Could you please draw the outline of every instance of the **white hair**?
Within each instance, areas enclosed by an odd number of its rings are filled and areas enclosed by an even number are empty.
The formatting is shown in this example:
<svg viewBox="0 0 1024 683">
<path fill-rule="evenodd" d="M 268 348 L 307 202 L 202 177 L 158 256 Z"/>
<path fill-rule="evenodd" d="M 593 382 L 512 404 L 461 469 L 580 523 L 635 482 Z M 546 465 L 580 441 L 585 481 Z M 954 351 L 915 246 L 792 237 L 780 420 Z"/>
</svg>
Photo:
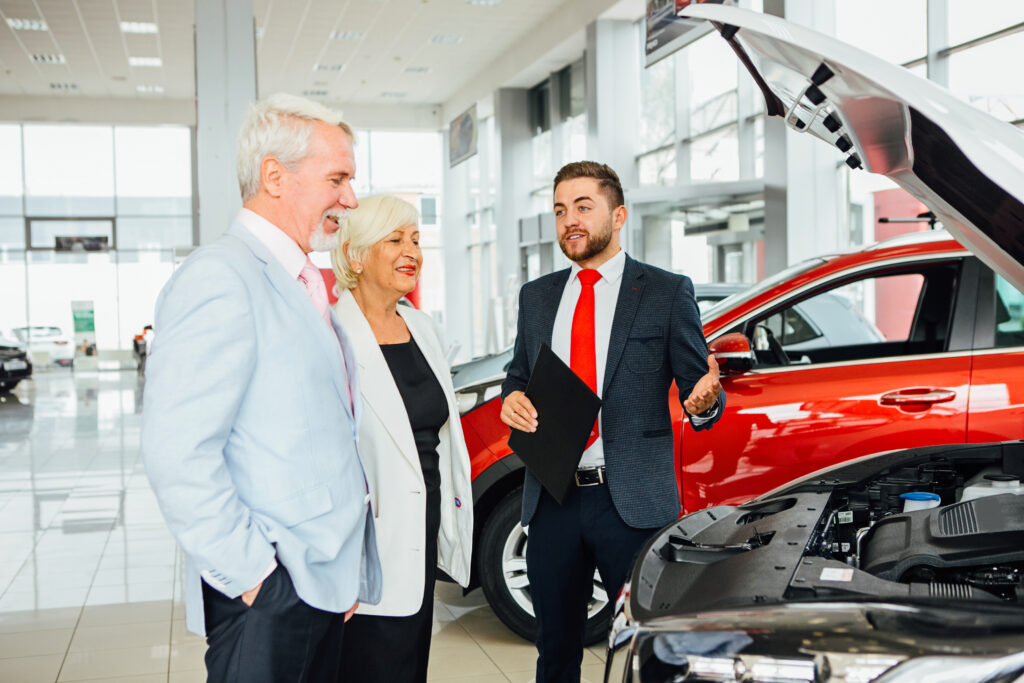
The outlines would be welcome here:
<svg viewBox="0 0 1024 683">
<path fill-rule="evenodd" d="M 272 155 L 291 170 L 306 157 L 311 132 L 316 121 L 339 127 L 353 140 L 355 136 L 348 124 L 343 121 L 339 113 L 311 100 L 284 93 L 278 93 L 250 106 L 239 133 L 237 155 L 237 174 L 243 202 L 255 197 L 261 186 L 261 165 L 264 158 Z"/>
<path fill-rule="evenodd" d="M 362 260 L 371 247 L 386 237 L 395 230 L 406 226 L 419 224 L 419 211 L 408 202 L 395 196 L 382 194 L 360 199 L 358 207 L 349 211 L 347 218 L 340 224 L 338 245 L 331 253 L 331 259 L 339 290 L 352 289 L 357 285 L 358 277 L 350 263 L 350 259 L 358 261 Z M 349 245 L 349 257 L 344 254 L 343 247 L 346 241 Z"/>
</svg>

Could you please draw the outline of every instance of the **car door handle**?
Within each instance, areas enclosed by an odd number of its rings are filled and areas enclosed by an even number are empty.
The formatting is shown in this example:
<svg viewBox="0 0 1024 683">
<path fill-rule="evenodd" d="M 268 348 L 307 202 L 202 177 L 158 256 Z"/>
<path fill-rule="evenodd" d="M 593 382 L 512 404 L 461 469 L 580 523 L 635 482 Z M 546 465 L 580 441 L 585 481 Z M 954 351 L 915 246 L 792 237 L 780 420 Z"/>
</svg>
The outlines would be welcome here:
<svg viewBox="0 0 1024 683">
<path fill-rule="evenodd" d="M 934 404 L 952 401 L 956 396 L 956 392 L 948 389 L 924 388 L 911 388 L 899 390 L 882 395 L 879 400 L 882 405 Z"/>
</svg>

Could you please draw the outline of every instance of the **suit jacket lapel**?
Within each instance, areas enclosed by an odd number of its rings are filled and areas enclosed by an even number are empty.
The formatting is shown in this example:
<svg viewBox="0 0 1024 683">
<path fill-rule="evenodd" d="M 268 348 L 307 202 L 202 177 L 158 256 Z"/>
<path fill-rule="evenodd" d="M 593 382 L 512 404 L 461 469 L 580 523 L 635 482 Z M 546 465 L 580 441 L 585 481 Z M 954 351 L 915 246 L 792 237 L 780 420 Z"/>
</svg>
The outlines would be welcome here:
<svg viewBox="0 0 1024 683">
<path fill-rule="evenodd" d="M 379 419 L 403 456 L 419 468 L 419 458 L 404 402 L 391 373 L 390 369 L 370 326 L 351 293 L 345 290 L 339 297 L 336 307 L 340 324 L 346 330 L 355 352 L 355 357 L 363 380 L 360 384 L 360 392 L 367 406 Z"/>
<path fill-rule="evenodd" d="M 602 395 L 607 395 L 608 389 L 620 361 L 642 296 L 644 285 L 643 270 L 635 260 L 626 255 L 626 260 L 612 324 L 606 361 Z"/>
<path fill-rule="evenodd" d="M 310 330 L 310 334 L 322 348 L 328 359 L 331 377 L 347 411 L 352 415 L 352 408 L 349 402 L 349 389 L 346 385 L 342 364 L 344 360 L 339 345 L 339 340 L 325 324 L 300 283 L 290 277 L 286 271 L 261 242 L 240 224 L 234 223 L 226 233 L 242 241 L 264 265 L 264 273 L 271 284 L 289 306 Z"/>
<path fill-rule="evenodd" d="M 567 269 L 557 273 L 550 279 L 549 286 L 539 293 L 540 298 L 539 309 L 536 313 L 542 336 L 541 341 L 550 347 L 552 344 L 553 326 L 562 295 L 564 291 L 571 269 Z M 531 367 L 533 362 L 531 358 Z"/>
</svg>

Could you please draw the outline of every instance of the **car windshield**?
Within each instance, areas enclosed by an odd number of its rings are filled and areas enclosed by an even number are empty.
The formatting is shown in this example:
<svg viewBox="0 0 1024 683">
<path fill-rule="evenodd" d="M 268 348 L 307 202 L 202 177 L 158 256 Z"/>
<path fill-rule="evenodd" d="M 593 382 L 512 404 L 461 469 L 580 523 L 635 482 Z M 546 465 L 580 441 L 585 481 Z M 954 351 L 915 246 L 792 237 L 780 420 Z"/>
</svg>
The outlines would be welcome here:
<svg viewBox="0 0 1024 683">
<path fill-rule="evenodd" d="M 779 284 L 795 277 L 825 262 L 824 258 L 813 258 L 801 262 L 787 268 L 757 283 L 746 289 L 729 296 L 701 312 L 702 320 L 709 321 L 720 315 L 726 311 L 767 291 Z"/>
</svg>

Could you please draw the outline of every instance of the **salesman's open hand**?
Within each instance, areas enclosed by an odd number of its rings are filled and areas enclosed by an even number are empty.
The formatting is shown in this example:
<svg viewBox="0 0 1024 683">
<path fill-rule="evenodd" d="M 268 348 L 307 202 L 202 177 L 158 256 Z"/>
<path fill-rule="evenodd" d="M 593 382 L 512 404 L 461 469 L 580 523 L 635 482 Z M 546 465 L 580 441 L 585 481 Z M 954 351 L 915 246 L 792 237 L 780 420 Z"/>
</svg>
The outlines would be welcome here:
<svg viewBox="0 0 1024 683">
<path fill-rule="evenodd" d="M 708 373 L 701 377 L 695 385 L 693 390 L 689 396 L 683 403 L 685 410 L 691 415 L 697 415 L 704 412 L 712 407 L 718 398 L 721 388 L 718 365 L 713 355 L 708 355 Z"/>
<path fill-rule="evenodd" d="M 502 422 L 514 429 L 526 432 L 535 432 L 538 424 L 537 417 L 537 412 L 532 403 L 522 391 L 513 391 L 504 399 L 500 414 Z"/>
</svg>

